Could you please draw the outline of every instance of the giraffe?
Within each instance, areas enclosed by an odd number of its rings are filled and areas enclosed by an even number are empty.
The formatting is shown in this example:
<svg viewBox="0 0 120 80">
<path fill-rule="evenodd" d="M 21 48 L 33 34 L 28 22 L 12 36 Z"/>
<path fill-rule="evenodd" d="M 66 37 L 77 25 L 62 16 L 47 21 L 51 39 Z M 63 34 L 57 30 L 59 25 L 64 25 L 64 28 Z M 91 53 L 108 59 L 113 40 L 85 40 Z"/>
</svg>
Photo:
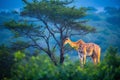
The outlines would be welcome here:
<svg viewBox="0 0 120 80">
<path fill-rule="evenodd" d="M 64 41 L 64 45 L 68 44 L 73 48 L 76 50 L 77 50 L 81 65 L 82 67 L 86 62 L 86 56 L 90 56 L 92 59 L 94 64 L 96 64 L 100 62 L 100 54 L 101 50 L 100 46 L 96 45 L 98 44 L 92 43 L 86 43 L 82 40 L 81 39 L 75 42 L 73 42 L 68 38 L 67 37 Z"/>
</svg>

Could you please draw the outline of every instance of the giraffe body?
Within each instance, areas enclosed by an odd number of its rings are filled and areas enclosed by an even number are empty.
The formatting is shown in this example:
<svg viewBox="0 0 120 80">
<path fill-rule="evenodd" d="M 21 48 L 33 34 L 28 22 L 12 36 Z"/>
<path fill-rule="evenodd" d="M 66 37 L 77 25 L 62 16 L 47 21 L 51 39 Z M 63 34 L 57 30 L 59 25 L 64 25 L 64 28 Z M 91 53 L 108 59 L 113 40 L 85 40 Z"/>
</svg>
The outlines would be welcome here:
<svg viewBox="0 0 120 80">
<path fill-rule="evenodd" d="M 64 45 L 65 44 L 69 43 L 71 47 L 75 48 L 78 52 L 78 55 L 80 59 L 81 64 L 84 65 L 86 61 L 86 56 L 90 56 L 93 60 L 94 64 L 101 62 L 100 61 L 100 53 L 101 49 L 100 48 L 97 44 L 93 43 L 85 43 L 85 42 L 81 40 L 74 42 L 73 42 L 68 38 L 64 41 Z"/>
<path fill-rule="evenodd" d="M 86 56 L 90 56 L 93 60 L 94 64 L 101 62 L 100 61 L 100 48 L 97 44 L 91 43 L 86 43 L 79 45 L 78 52 L 78 54 L 81 61 L 82 59 L 81 63 L 82 65 L 85 64 L 86 60 Z"/>
</svg>

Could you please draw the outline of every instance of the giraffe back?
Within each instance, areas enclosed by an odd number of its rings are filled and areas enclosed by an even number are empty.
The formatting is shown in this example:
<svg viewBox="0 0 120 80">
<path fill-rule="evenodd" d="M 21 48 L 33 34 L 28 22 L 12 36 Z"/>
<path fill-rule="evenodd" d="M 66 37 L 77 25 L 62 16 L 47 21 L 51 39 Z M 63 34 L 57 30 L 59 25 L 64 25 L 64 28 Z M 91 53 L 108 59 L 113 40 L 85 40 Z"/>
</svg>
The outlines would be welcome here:
<svg viewBox="0 0 120 80">
<path fill-rule="evenodd" d="M 83 43 L 85 44 L 80 44 L 78 50 L 80 53 L 84 53 L 85 55 L 85 52 L 87 56 L 90 56 L 94 53 L 98 52 L 98 51 L 100 48 L 97 44 L 93 43 Z"/>
</svg>

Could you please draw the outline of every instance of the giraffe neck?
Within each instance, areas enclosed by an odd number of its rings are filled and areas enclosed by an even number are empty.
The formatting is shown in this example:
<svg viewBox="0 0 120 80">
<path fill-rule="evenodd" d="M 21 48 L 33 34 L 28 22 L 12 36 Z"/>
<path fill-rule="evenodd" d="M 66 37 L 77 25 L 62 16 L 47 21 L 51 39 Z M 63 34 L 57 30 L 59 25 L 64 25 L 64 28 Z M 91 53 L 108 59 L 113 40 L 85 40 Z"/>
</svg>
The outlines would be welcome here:
<svg viewBox="0 0 120 80">
<path fill-rule="evenodd" d="M 72 42 L 70 39 L 69 43 L 71 47 L 76 49 L 77 51 L 78 45 L 76 42 Z"/>
<path fill-rule="evenodd" d="M 71 40 L 67 43 L 69 43 L 71 47 L 77 50 L 78 50 L 79 46 L 85 44 L 85 42 L 81 40 L 75 41 L 77 42 L 72 42 Z"/>
</svg>

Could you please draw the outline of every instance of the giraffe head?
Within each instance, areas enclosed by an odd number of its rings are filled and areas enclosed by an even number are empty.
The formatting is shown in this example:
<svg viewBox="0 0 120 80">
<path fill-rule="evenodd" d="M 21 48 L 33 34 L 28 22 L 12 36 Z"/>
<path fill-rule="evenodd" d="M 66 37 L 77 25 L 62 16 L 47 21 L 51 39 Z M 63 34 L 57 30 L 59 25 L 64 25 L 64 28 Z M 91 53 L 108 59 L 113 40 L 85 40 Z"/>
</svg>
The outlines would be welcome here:
<svg viewBox="0 0 120 80">
<path fill-rule="evenodd" d="M 64 46 L 65 45 L 70 42 L 70 39 L 69 38 L 65 38 L 64 42 Z"/>
</svg>

